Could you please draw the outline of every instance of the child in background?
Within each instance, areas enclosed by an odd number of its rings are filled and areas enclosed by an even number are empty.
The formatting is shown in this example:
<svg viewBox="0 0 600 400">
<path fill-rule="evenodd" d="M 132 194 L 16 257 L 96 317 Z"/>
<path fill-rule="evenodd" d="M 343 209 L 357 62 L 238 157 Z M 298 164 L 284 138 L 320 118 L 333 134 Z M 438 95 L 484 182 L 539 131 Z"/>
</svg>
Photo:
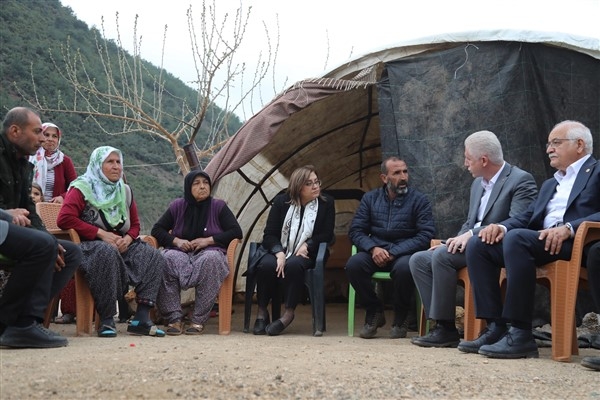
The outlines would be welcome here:
<svg viewBox="0 0 600 400">
<path fill-rule="evenodd" d="M 31 191 L 31 196 L 33 200 L 34 204 L 36 204 L 39 202 L 43 201 L 43 191 L 39 184 L 33 181 Z"/>
</svg>

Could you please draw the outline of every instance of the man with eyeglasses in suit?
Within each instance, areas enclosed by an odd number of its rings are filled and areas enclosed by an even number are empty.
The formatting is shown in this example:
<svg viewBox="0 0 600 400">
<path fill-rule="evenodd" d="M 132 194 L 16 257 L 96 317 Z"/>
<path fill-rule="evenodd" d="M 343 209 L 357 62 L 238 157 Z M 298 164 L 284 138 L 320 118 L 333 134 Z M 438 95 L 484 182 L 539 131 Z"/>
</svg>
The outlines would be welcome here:
<svg viewBox="0 0 600 400">
<path fill-rule="evenodd" d="M 536 279 L 536 268 L 556 260 L 570 260 L 574 234 L 583 221 L 600 221 L 600 163 L 592 156 L 593 138 L 589 128 L 579 122 L 567 120 L 559 123 L 550 132 L 546 149 L 551 166 L 557 169 L 553 177 L 543 182 L 537 198 L 525 212 L 496 224 L 489 225 L 470 239 L 466 253 L 468 270 L 474 294 L 477 318 L 486 319 L 488 326 L 475 341 L 462 341 L 457 348 L 462 352 L 477 353 L 492 358 L 526 358 L 539 356 L 537 345 L 532 334 L 532 320 Z M 507 283 L 505 301 L 503 305 L 498 278 L 501 266 L 506 267 Z"/>
</svg>

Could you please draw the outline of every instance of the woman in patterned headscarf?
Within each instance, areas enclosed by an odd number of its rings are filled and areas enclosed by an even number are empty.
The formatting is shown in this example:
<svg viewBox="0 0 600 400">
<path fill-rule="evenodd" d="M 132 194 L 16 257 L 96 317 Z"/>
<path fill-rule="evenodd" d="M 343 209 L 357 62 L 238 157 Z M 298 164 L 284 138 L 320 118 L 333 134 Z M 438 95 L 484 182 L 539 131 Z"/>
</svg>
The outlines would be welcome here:
<svg viewBox="0 0 600 400">
<path fill-rule="evenodd" d="M 71 182 L 76 179 L 77 175 L 72 160 L 62 152 L 59 148 L 62 136 L 61 130 L 53 123 L 46 122 L 42 124 L 42 132 L 45 138 L 45 142 L 29 160 L 34 166 L 34 181 L 40 185 L 44 194 L 44 201 L 51 202 L 62 203 Z"/>
<path fill-rule="evenodd" d="M 123 166 L 121 150 L 108 146 L 102 146 L 92 152 L 86 172 L 72 183 L 58 217 L 57 224 L 63 229 L 75 228 L 82 241 L 83 260 L 81 266 L 95 301 L 96 309 L 101 319 L 101 326 L 97 332 L 100 337 L 116 337 L 116 329 L 113 317 L 116 313 L 116 300 L 127 291 L 128 285 L 134 286 L 136 294 L 137 310 L 127 329 L 129 333 L 142 335 L 165 336 L 164 332 L 156 327 L 150 319 L 150 309 L 154 307 L 165 264 L 160 252 L 139 239 L 140 223 L 130 187 L 123 180 Z"/>
<path fill-rule="evenodd" d="M 319 245 L 322 242 L 331 243 L 334 237 L 335 215 L 334 198 L 321 192 L 321 182 L 314 167 L 307 165 L 297 169 L 292 173 L 287 191 L 275 197 L 265 226 L 262 247 L 267 251 L 256 264 L 256 272 L 258 312 L 253 331 L 254 335 L 279 335 L 292 322 L 304 285 L 304 271 L 309 268 L 314 268 Z M 285 310 L 281 318 L 271 323 L 267 308 L 270 299 L 277 291 L 276 286 L 283 283 Z"/>
</svg>

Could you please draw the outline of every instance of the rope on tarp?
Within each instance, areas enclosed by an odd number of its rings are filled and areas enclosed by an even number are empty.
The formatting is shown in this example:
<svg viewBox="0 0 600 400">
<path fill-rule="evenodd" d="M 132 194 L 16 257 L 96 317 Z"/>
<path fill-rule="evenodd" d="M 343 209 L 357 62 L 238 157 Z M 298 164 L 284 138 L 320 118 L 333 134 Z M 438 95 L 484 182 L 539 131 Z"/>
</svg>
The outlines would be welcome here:
<svg viewBox="0 0 600 400">
<path fill-rule="evenodd" d="M 282 93 L 284 94 L 293 90 L 302 89 L 306 83 L 312 83 L 331 88 L 336 90 L 347 91 L 359 88 L 365 88 L 372 84 L 376 83 L 376 70 L 374 66 L 370 66 L 358 72 L 358 73 L 354 78 L 350 79 L 322 78 L 311 78 L 300 81 L 291 86 Z"/>
</svg>

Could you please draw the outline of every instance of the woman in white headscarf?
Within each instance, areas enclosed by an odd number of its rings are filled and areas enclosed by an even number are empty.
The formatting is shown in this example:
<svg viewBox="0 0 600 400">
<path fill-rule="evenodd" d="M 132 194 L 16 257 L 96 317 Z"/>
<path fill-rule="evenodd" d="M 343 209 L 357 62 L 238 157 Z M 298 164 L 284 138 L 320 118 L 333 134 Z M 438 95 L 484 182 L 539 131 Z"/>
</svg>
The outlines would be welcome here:
<svg viewBox="0 0 600 400">
<path fill-rule="evenodd" d="M 262 246 L 266 252 L 256 264 L 256 275 L 258 312 L 253 331 L 254 335 L 279 335 L 292 322 L 304 285 L 304 270 L 314 268 L 320 242 L 331 243 L 334 237 L 335 215 L 334 198 L 321 192 L 321 184 L 314 166 L 307 165 L 297 169 L 292 173 L 287 191 L 275 197 L 265 226 Z M 280 319 L 270 322 L 267 307 L 279 284 L 283 284 L 285 310 Z"/>
<path fill-rule="evenodd" d="M 116 303 L 118 298 L 124 295 L 130 285 L 134 286 L 136 294 L 137 310 L 127 329 L 129 333 L 141 335 L 164 336 L 164 332 L 156 327 L 150 318 L 150 310 L 155 304 L 163 273 L 166 263 L 160 252 L 139 239 L 140 223 L 130 187 L 123 180 L 123 166 L 121 150 L 108 146 L 102 146 L 93 151 L 85 174 L 76 179 L 71 185 L 57 219 L 58 226 L 63 229 L 75 229 L 82 240 L 81 245 L 83 256 L 81 268 L 88 283 L 102 322 L 98 332 L 99 337 L 114 337 L 117 333 L 113 317 L 116 313 Z"/>
<path fill-rule="evenodd" d="M 44 194 L 44 201 L 49 202 L 62 203 L 71 182 L 76 179 L 77 175 L 72 160 L 59 149 L 62 133 L 59 127 L 52 123 L 47 122 L 42 124 L 42 132 L 45 138 L 45 142 L 29 160 L 34 166 L 34 176 L 33 181 L 39 184 Z"/>
<path fill-rule="evenodd" d="M 34 165 L 34 173 L 33 182 L 39 186 L 43 195 L 41 201 L 59 203 L 63 203 L 68 188 L 71 182 L 76 179 L 77 175 L 72 160 L 59 149 L 62 136 L 62 131 L 58 126 L 50 122 L 42 123 L 42 133 L 46 139 L 35 155 L 29 157 L 29 161 Z M 72 278 L 61 291 L 59 295 L 60 301 L 60 310 L 62 315 L 54 320 L 55 323 L 73 323 L 76 313 L 76 301 L 74 280 Z"/>
</svg>

